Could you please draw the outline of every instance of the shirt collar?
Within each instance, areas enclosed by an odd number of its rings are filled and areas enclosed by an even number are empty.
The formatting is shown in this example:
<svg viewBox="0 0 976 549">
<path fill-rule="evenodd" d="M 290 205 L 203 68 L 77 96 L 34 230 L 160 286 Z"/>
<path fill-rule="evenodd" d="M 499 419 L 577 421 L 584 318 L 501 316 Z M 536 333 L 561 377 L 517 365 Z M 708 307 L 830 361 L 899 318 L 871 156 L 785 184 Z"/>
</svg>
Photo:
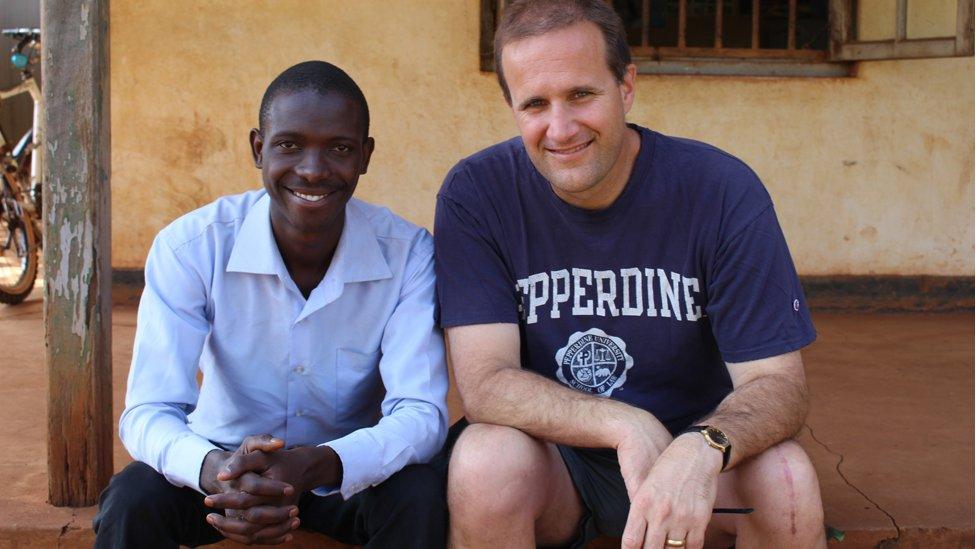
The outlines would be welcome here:
<svg viewBox="0 0 976 549">
<path fill-rule="evenodd" d="M 345 226 L 326 277 L 334 277 L 342 283 L 361 282 L 392 278 L 392 272 L 379 244 L 376 234 L 369 220 L 359 206 L 359 200 L 350 199 L 345 208 Z"/>
<path fill-rule="evenodd" d="M 270 217 L 270 197 L 265 193 L 248 211 L 237 235 L 227 266 L 227 272 L 238 272 L 260 274 L 281 274 L 285 269 L 271 228 Z"/>
<path fill-rule="evenodd" d="M 345 208 L 345 225 L 330 266 L 325 278 L 342 283 L 361 282 L 391 278 L 392 272 L 381 249 L 375 232 L 369 220 L 358 206 L 358 200 L 350 199 Z M 270 197 L 265 193 L 247 213 L 238 234 L 227 265 L 227 271 L 260 274 L 279 275 L 283 280 L 290 278 L 284 265 L 272 231 L 270 219 Z"/>
</svg>

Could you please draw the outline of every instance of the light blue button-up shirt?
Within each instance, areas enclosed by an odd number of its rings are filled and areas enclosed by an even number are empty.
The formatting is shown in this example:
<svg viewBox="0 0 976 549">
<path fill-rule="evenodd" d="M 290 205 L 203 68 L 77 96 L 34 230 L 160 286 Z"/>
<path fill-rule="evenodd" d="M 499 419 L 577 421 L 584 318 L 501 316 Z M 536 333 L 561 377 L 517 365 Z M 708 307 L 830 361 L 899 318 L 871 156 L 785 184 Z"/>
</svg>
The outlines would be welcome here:
<svg viewBox="0 0 976 549">
<path fill-rule="evenodd" d="M 346 498 L 384 480 L 408 464 L 427 461 L 440 449 L 446 437 L 448 384 L 442 335 L 435 325 L 433 246 L 430 234 L 383 209 L 354 199 L 347 204 L 344 229 L 327 274 L 306 300 L 292 280 L 280 256 L 270 225 L 270 200 L 263 190 L 223 198 L 178 219 L 158 234 L 148 256 L 120 436 L 132 457 L 153 467 L 174 484 L 200 490 L 199 477 L 204 456 L 218 445 L 233 450 L 247 435 L 270 433 L 290 446 L 326 444 L 336 451 L 343 464 L 342 496 Z"/>
</svg>

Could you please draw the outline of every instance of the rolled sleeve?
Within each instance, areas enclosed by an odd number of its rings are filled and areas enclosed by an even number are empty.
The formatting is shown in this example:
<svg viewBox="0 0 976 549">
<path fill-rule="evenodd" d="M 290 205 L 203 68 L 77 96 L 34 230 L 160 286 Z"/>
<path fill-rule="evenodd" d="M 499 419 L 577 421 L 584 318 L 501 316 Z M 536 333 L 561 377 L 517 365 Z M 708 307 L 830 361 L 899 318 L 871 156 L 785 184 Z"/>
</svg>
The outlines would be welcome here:
<svg viewBox="0 0 976 549">
<path fill-rule="evenodd" d="M 381 406 L 383 416 L 375 426 L 357 430 L 343 437 L 327 443 L 339 456 L 343 467 L 343 477 L 339 492 L 345 499 L 366 488 L 379 484 L 409 464 L 427 462 L 439 451 L 446 437 L 448 416 L 446 402 L 448 379 L 442 334 L 435 324 L 435 279 L 431 238 L 425 231 L 412 251 L 407 264 L 407 272 L 398 303 L 385 328 L 382 340 L 382 356 L 379 367 L 386 393 Z M 326 495 L 336 490 L 323 487 L 313 491 L 319 495 Z"/>
</svg>

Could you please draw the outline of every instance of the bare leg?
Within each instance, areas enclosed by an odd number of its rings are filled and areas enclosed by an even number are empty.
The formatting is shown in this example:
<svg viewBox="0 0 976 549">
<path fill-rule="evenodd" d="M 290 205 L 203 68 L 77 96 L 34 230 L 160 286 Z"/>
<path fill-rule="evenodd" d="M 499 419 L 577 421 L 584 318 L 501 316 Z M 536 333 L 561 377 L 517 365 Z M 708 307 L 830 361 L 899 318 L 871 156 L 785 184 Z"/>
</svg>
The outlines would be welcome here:
<svg viewBox="0 0 976 549">
<path fill-rule="evenodd" d="M 794 441 L 787 441 L 774 446 L 720 476 L 716 507 L 753 507 L 756 511 L 750 515 L 716 515 L 710 524 L 706 536 L 706 547 L 728 547 L 732 541 L 738 549 L 774 547 L 825 548 L 826 544 L 821 497 L 815 470 L 803 449 Z"/>
<path fill-rule="evenodd" d="M 456 548 L 481 547 L 532 548 L 538 545 L 554 545 L 572 541 L 583 513 L 583 507 L 566 468 L 555 446 L 535 439 L 516 429 L 488 424 L 472 424 L 464 431 L 455 445 L 451 458 L 448 475 L 448 503 L 450 511 L 450 528 L 449 545 Z"/>
</svg>

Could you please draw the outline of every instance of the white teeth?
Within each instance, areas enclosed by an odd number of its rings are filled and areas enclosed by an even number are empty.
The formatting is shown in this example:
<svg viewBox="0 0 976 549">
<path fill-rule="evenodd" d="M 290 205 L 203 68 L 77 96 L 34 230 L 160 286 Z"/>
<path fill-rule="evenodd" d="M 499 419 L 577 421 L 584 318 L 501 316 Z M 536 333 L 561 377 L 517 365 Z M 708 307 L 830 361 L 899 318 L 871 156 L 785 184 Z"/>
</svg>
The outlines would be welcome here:
<svg viewBox="0 0 976 549">
<path fill-rule="evenodd" d="M 577 146 L 570 149 L 558 150 L 553 150 L 558 154 L 571 154 L 580 151 L 588 145 L 588 142 Z"/>
<path fill-rule="evenodd" d="M 297 192 L 292 192 L 297 196 L 308 202 L 316 202 L 324 199 L 326 195 L 314 195 L 301 193 Z"/>
</svg>

